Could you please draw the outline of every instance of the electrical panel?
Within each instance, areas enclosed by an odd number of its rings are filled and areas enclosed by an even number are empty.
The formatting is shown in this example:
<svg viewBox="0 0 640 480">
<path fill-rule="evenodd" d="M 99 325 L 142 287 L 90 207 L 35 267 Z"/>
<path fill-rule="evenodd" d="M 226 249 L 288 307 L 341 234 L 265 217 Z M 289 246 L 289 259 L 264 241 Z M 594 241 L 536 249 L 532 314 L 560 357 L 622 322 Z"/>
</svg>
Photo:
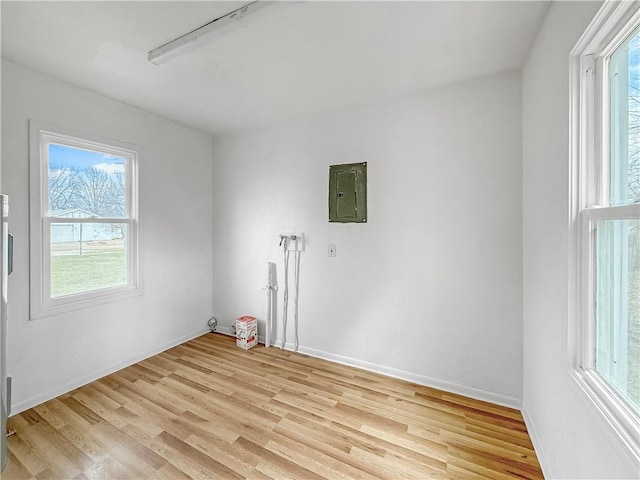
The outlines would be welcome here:
<svg viewBox="0 0 640 480">
<path fill-rule="evenodd" d="M 329 222 L 352 223 L 366 223 L 367 219 L 367 163 L 360 163 L 336 165 L 330 166 L 329 177 Z"/>
</svg>

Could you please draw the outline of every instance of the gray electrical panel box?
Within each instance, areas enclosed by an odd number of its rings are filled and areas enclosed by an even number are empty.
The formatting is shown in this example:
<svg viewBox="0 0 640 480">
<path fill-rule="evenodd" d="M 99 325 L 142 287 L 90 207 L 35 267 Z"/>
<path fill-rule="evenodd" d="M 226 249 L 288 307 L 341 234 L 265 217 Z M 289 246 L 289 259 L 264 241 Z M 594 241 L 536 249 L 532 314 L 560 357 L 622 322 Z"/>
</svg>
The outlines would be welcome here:
<svg viewBox="0 0 640 480">
<path fill-rule="evenodd" d="M 352 223 L 367 223 L 367 163 L 363 163 L 347 164 L 330 166 L 329 177 L 329 222 Z"/>
</svg>

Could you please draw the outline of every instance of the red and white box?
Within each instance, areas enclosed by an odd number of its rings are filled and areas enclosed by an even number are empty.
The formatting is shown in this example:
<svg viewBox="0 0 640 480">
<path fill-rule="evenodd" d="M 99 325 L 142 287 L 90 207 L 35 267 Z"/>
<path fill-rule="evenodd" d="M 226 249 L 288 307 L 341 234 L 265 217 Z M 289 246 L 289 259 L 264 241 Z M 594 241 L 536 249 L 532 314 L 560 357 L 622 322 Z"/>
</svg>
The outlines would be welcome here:
<svg viewBox="0 0 640 480">
<path fill-rule="evenodd" d="M 242 316 L 236 320 L 236 345 L 244 349 L 249 349 L 258 343 L 257 321 L 255 317 L 249 316 Z"/>
</svg>

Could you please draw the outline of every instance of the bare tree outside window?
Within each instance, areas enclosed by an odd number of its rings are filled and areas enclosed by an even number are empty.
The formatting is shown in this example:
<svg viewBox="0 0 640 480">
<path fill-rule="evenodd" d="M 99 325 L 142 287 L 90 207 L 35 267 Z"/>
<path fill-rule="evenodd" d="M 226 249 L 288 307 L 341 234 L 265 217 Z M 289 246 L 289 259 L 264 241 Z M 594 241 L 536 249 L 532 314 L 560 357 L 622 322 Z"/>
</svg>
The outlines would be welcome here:
<svg viewBox="0 0 640 480">
<path fill-rule="evenodd" d="M 50 211 L 74 208 L 74 201 L 76 184 L 78 179 L 78 172 L 67 168 L 62 168 L 54 170 L 48 170 L 49 200 Z"/>
</svg>

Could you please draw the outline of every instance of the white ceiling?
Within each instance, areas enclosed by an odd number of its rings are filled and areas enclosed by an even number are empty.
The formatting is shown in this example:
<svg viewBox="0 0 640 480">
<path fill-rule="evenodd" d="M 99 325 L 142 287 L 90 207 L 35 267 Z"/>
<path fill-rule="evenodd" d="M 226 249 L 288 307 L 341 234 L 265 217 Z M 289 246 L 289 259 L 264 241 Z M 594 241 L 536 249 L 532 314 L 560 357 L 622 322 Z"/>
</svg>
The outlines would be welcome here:
<svg viewBox="0 0 640 480">
<path fill-rule="evenodd" d="M 346 106 L 369 103 L 447 83 L 520 67 L 544 17 L 549 2 L 536 1 L 468 2 L 325 2 L 279 3 L 266 6 L 246 16 L 241 23 L 212 36 L 196 48 L 160 66 L 148 63 L 147 52 L 247 2 L 161 2 L 1 2 L 3 58 L 140 108 L 215 134 L 268 125 Z"/>
</svg>

